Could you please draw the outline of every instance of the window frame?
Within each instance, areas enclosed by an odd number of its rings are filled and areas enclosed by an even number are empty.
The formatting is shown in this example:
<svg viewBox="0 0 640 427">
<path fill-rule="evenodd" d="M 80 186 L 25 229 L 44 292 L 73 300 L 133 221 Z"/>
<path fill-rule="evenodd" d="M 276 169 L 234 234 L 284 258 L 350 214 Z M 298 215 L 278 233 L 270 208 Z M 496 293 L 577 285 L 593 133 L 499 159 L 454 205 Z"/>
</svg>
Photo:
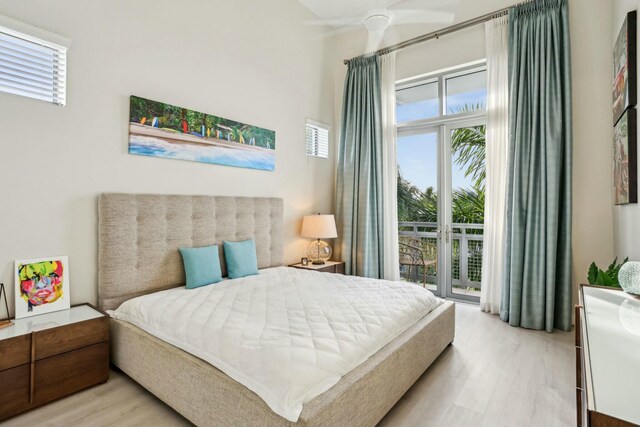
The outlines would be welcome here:
<svg viewBox="0 0 640 427">
<path fill-rule="evenodd" d="M 397 131 L 399 136 L 406 132 L 413 132 L 421 130 L 426 130 L 444 125 L 486 117 L 486 107 L 481 109 L 462 113 L 447 114 L 446 97 L 446 79 L 458 77 L 476 72 L 486 71 L 486 59 L 475 61 L 475 62 L 413 77 L 396 81 L 396 91 L 434 82 L 438 82 L 438 90 L 439 116 L 411 121 L 397 123 Z"/>
<path fill-rule="evenodd" d="M 330 139 L 331 127 L 327 124 L 323 123 L 307 118 L 305 122 L 305 153 L 307 157 L 310 157 L 322 159 L 329 159 L 330 143 Z M 320 155 L 321 150 L 319 145 L 314 149 L 315 153 L 309 153 L 309 142 L 307 138 L 307 133 L 309 128 L 316 129 L 317 133 L 322 131 L 326 132 L 326 156 Z"/>
<path fill-rule="evenodd" d="M 450 165 L 452 159 L 450 134 L 453 129 L 474 126 L 486 126 L 487 116 L 486 103 L 485 108 L 463 113 L 446 114 L 446 79 L 486 70 L 486 58 L 479 61 L 396 81 L 396 90 L 403 89 L 426 83 L 438 82 L 439 109 L 440 115 L 436 117 L 405 122 L 396 123 L 396 134 L 398 138 L 405 136 L 427 133 L 435 133 L 437 140 L 437 157 L 438 179 L 437 183 L 439 228 L 442 224 L 451 224 L 451 236 L 453 232 L 452 209 L 447 204 L 451 202 L 452 194 L 451 183 L 452 179 Z M 437 268 L 436 279 L 436 290 L 431 290 L 437 296 L 455 301 L 479 304 L 479 296 L 461 294 L 453 291 L 452 274 L 452 256 L 450 252 L 453 246 L 443 235 L 446 231 L 438 229 L 437 260 L 447 267 L 443 270 Z M 441 243 L 444 237 L 447 243 Z"/>
<path fill-rule="evenodd" d="M 32 96 L 18 91 L 6 90 L 0 90 L 0 93 L 36 100 L 59 106 L 65 106 L 67 102 L 68 88 L 68 51 L 72 42 L 67 38 L 0 14 L 0 31 L 7 36 L 21 40 L 27 43 L 32 43 L 55 51 L 61 58 L 61 65 L 56 69 L 54 69 L 51 75 L 54 82 L 53 87 L 61 87 L 62 89 L 57 92 L 52 89 L 52 95 L 50 100 L 46 95 L 38 96 Z"/>
<path fill-rule="evenodd" d="M 442 104 L 440 101 L 442 94 L 440 90 L 441 86 L 441 83 L 437 77 L 431 78 L 427 77 L 422 79 L 414 78 L 410 79 L 408 82 L 401 85 L 397 81 L 395 89 L 397 99 L 397 91 L 402 90 L 410 89 L 415 87 L 432 84 L 436 83 L 438 91 L 437 94 L 438 103 L 439 103 L 437 116 L 408 122 L 402 122 L 397 124 L 411 123 L 419 121 L 428 121 L 437 119 L 441 117 Z"/>
</svg>

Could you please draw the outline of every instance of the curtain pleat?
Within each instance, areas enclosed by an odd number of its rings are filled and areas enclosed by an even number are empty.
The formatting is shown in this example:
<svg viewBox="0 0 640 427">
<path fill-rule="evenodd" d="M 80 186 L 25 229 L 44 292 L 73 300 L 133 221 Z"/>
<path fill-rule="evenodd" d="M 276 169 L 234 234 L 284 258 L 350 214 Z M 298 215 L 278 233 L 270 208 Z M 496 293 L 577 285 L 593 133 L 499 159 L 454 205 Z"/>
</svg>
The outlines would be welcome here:
<svg viewBox="0 0 640 427">
<path fill-rule="evenodd" d="M 336 220 L 338 231 L 337 255 L 345 262 L 346 273 L 361 276 L 375 278 L 385 278 L 384 263 L 384 249 L 385 245 L 383 211 L 383 136 L 381 96 L 381 70 L 379 56 L 370 56 L 349 61 L 344 90 L 339 154 L 337 170 L 336 205 Z"/>
<path fill-rule="evenodd" d="M 382 164 L 383 174 L 383 213 L 384 245 L 383 249 L 384 269 L 384 279 L 391 280 L 400 280 L 399 259 L 397 202 L 397 162 L 396 119 L 395 74 L 396 52 L 391 53 L 380 56 L 381 76 L 381 90 L 383 154 Z"/>
<path fill-rule="evenodd" d="M 499 314 L 505 262 L 505 224 L 509 137 L 508 114 L 509 91 L 508 76 L 508 17 L 501 17 L 485 23 L 487 66 L 487 116 L 486 139 L 486 184 L 483 249 L 480 307 L 482 311 Z"/>
<path fill-rule="evenodd" d="M 538 0 L 512 9 L 509 14 L 509 126 L 510 130 L 507 199 L 506 261 L 501 304 L 501 318 L 514 326 L 550 331 L 555 328 L 571 330 L 572 279 L 571 274 L 571 202 L 572 192 L 571 173 L 572 163 L 571 78 L 569 29 L 567 0 Z"/>
</svg>

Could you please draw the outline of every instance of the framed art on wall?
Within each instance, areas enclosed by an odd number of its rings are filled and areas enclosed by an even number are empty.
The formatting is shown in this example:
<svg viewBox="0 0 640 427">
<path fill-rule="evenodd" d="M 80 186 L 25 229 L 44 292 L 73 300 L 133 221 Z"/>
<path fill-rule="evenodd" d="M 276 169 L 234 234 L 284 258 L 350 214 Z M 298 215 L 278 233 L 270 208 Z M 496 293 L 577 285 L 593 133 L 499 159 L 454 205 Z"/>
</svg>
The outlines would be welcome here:
<svg viewBox="0 0 640 427">
<path fill-rule="evenodd" d="M 212 164 L 273 171 L 275 167 L 275 140 L 276 136 L 274 131 L 226 119 L 221 117 L 131 95 L 130 100 L 129 135 L 129 153 L 141 155 L 193 161 Z"/>
<path fill-rule="evenodd" d="M 68 257 L 63 256 L 15 261 L 15 281 L 16 285 L 15 300 L 15 315 L 16 319 L 70 308 Z"/>
<path fill-rule="evenodd" d="M 617 123 L 614 128 L 614 201 L 616 205 L 632 203 L 637 203 L 637 113 L 635 108 L 630 108 L 625 111 Z"/>
<path fill-rule="evenodd" d="M 613 54 L 614 78 L 612 91 L 613 99 L 613 121 L 614 125 L 619 121 L 626 109 L 636 105 L 637 99 L 637 86 L 636 39 L 637 25 L 636 10 L 628 13 L 623 24 L 616 41 Z"/>
</svg>

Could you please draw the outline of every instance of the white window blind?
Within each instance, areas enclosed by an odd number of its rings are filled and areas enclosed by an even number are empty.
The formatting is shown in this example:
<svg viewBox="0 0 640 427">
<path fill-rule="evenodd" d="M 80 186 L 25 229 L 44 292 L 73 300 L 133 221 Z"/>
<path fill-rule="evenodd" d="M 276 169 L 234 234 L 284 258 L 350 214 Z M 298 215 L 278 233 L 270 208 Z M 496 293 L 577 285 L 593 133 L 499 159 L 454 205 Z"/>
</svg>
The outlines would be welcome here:
<svg viewBox="0 0 640 427">
<path fill-rule="evenodd" d="M 64 107 L 66 100 L 66 62 L 67 48 L 5 27 L 0 26 L 0 91 L 50 102 Z"/>
<path fill-rule="evenodd" d="M 307 120 L 306 127 L 306 155 L 323 158 L 328 158 L 329 145 L 329 126 L 309 120 Z"/>
</svg>

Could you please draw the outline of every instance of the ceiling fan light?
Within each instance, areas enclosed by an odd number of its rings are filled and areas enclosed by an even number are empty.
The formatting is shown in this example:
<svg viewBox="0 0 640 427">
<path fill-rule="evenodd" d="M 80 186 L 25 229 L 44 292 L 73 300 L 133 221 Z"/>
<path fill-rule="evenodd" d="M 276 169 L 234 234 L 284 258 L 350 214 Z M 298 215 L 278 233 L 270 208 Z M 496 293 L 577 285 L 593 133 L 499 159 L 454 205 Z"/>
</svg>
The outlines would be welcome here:
<svg viewBox="0 0 640 427">
<path fill-rule="evenodd" d="M 390 18 L 386 15 L 382 14 L 375 14 L 369 16 L 364 20 L 363 24 L 365 28 L 369 31 L 382 31 L 386 29 L 390 22 Z"/>
</svg>

